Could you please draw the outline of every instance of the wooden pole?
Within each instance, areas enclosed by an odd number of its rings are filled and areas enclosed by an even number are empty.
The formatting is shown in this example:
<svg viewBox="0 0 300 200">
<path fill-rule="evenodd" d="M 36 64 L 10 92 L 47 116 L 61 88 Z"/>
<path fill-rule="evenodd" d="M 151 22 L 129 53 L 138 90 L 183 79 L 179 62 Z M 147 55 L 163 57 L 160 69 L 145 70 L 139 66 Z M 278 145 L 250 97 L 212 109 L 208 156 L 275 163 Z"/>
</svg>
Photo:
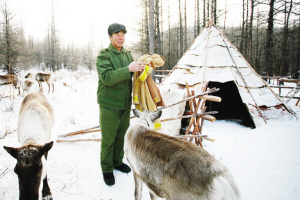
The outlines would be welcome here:
<svg viewBox="0 0 300 200">
<path fill-rule="evenodd" d="M 192 96 L 177 102 L 169 105 L 166 105 L 158 109 L 159 110 L 161 110 L 175 105 L 183 102 L 188 101 L 191 99 L 206 95 L 207 94 L 219 91 L 221 89 L 217 88 L 212 88 L 214 89 L 210 89 L 210 90 L 203 93 Z"/>
<path fill-rule="evenodd" d="M 93 128 L 84 130 L 73 132 L 66 134 L 58 135 L 58 137 L 64 137 L 77 135 L 82 134 L 90 133 L 94 132 L 98 132 L 101 131 L 100 126 L 96 126 L 98 127 Z M 91 129 L 95 129 L 97 130 L 93 130 Z M 99 128 L 97 129 L 96 128 Z"/>
<path fill-rule="evenodd" d="M 96 139 L 81 139 L 67 140 L 56 140 L 57 143 L 66 142 L 78 142 L 91 141 L 95 141 L 100 142 L 101 140 L 102 139 L 98 139 L 94 138 Z"/>
</svg>

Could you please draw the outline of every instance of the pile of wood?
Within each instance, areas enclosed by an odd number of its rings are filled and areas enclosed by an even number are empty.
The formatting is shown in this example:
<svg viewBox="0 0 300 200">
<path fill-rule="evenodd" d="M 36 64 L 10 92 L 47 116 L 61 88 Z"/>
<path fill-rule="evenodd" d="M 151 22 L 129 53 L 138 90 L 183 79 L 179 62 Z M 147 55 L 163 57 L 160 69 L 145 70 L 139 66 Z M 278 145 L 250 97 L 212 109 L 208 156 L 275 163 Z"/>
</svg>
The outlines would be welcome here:
<svg viewBox="0 0 300 200">
<path fill-rule="evenodd" d="M 213 122 L 217 119 L 210 115 L 218 113 L 215 111 L 205 113 L 206 108 L 205 103 L 207 100 L 217 102 L 221 101 L 220 97 L 213 96 L 208 94 L 219 91 L 220 90 L 215 88 L 211 89 L 208 89 L 204 92 L 200 94 L 195 95 L 194 91 L 189 89 L 188 85 L 187 88 L 188 97 L 187 98 L 175 103 L 170 105 L 166 105 L 158 109 L 161 110 L 176 105 L 180 103 L 188 101 L 189 103 L 189 110 L 186 110 L 183 116 L 161 120 L 161 122 L 169 121 L 179 119 L 189 119 L 189 124 L 186 130 L 184 135 L 180 135 L 176 136 L 185 140 L 189 140 L 189 141 L 201 146 L 202 148 L 202 138 L 213 142 L 215 140 L 207 138 L 207 135 L 202 135 L 202 128 L 204 120 L 208 120 Z M 64 138 L 77 135 L 90 133 L 97 132 L 101 131 L 100 126 L 96 126 L 94 127 L 77 131 L 66 134 L 58 135 L 58 138 Z M 71 142 L 94 141 L 102 141 L 98 138 L 89 138 L 87 139 L 59 139 L 55 140 L 59 143 L 62 142 Z M 136 117 L 132 116 L 131 119 Z"/>
</svg>

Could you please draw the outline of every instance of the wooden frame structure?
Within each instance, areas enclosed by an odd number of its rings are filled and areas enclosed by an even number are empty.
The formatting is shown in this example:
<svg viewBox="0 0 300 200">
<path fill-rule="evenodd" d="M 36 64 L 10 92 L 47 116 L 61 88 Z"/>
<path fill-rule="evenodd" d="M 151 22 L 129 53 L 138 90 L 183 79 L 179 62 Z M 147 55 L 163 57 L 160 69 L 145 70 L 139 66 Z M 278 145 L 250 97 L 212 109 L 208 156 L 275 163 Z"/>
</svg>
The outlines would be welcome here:
<svg viewBox="0 0 300 200">
<path fill-rule="evenodd" d="M 187 88 L 188 96 L 187 98 L 173 104 L 164 106 L 158 109 L 161 110 L 189 100 L 190 110 L 186 110 L 183 116 L 175 117 L 176 118 L 162 119 L 161 122 L 162 122 L 185 118 L 189 118 L 190 122 L 185 134 L 185 135 L 174 136 L 185 140 L 189 140 L 189 142 L 193 142 L 197 145 L 203 147 L 202 143 L 202 139 L 205 139 L 214 142 L 214 139 L 207 138 L 207 135 L 202 135 L 202 128 L 204 119 L 214 122 L 215 118 L 210 114 L 215 114 L 218 112 L 211 112 L 205 113 L 205 104 L 206 100 L 214 101 L 216 102 L 220 102 L 221 98 L 215 96 L 207 95 L 213 92 L 216 92 L 220 89 L 213 88 L 206 91 L 200 94 L 196 95 L 194 91 L 189 89 L 188 85 Z M 94 127 L 77 131 L 66 134 L 58 135 L 58 138 L 63 138 L 76 135 L 90 133 L 97 132 L 101 131 L 100 126 L 96 126 Z M 94 141 L 101 141 L 101 138 L 88 138 L 86 139 L 74 139 L 72 140 L 58 139 L 55 141 L 59 143 L 62 142 L 71 142 Z M 136 117 L 132 116 L 131 119 Z M 189 131 L 193 128 L 193 131 Z"/>
</svg>

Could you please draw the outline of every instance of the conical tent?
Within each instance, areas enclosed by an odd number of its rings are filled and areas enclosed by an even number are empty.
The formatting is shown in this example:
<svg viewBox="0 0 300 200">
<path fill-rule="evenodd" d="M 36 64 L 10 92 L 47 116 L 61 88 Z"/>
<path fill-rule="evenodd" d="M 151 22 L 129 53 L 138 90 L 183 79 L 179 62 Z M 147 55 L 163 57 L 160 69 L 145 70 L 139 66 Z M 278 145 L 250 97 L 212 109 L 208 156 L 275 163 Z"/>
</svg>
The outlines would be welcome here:
<svg viewBox="0 0 300 200">
<path fill-rule="evenodd" d="M 227 119 L 231 118 L 244 120 L 250 126 L 255 127 L 262 123 L 267 123 L 267 120 L 280 117 L 286 115 L 292 115 L 296 117 L 295 113 L 287 107 L 268 85 L 255 71 L 231 42 L 227 38 L 218 27 L 211 22 L 209 22 L 208 26 L 202 31 L 191 46 L 185 53 L 173 69 L 161 83 L 161 88 L 174 88 L 175 84 L 179 88 L 186 85 L 200 91 L 202 87 L 208 83 L 210 88 L 215 87 L 220 88 L 219 94 L 213 94 L 222 98 L 222 102 L 206 105 L 208 110 L 214 110 L 219 112 L 217 119 Z"/>
</svg>

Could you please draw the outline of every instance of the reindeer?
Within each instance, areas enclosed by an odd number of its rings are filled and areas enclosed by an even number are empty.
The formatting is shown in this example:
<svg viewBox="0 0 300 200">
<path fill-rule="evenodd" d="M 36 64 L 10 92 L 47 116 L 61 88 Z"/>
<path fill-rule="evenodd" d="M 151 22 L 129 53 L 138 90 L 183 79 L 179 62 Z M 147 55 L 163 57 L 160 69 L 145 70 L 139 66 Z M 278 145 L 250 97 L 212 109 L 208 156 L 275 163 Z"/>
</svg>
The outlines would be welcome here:
<svg viewBox="0 0 300 200">
<path fill-rule="evenodd" d="M 0 75 L 0 85 L 9 84 L 14 84 L 12 85 L 16 88 L 14 89 L 18 89 L 19 93 L 20 96 L 20 81 L 17 75 Z"/>
<path fill-rule="evenodd" d="M 37 80 L 37 81 L 39 85 L 39 89 L 40 87 L 41 91 L 43 91 L 42 84 L 42 82 L 46 82 L 49 88 L 48 94 L 49 92 L 50 94 L 50 84 L 52 85 L 53 91 L 51 92 L 54 92 L 53 75 L 49 73 L 43 73 L 39 72 L 41 73 L 28 73 L 25 77 L 25 78 L 29 78 L 30 77 L 36 80 Z"/>
<path fill-rule="evenodd" d="M 141 200 L 142 196 L 142 186 L 143 182 L 147 185 L 150 191 L 150 195 L 152 200 L 158 199 L 155 197 L 165 198 L 168 200 L 221 200 L 236 200 L 240 199 L 238 190 L 230 173 L 226 167 L 219 162 L 206 151 L 202 148 L 192 143 L 176 138 L 154 131 L 154 121 L 161 116 L 161 110 L 153 112 L 146 111 L 142 112 L 135 109 L 133 111 L 135 116 L 139 117 L 138 122 L 130 126 L 127 131 L 125 137 L 124 149 L 134 174 L 135 188 L 135 200 Z"/>
<path fill-rule="evenodd" d="M 32 92 L 36 92 L 38 91 L 37 82 L 36 80 L 30 79 L 25 79 L 21 81 L 21 86 L 23 90 L 23 94 L 25 95 L 27 91 L 27 95 L 28 94 Z"/>
<path fill-rule="evenodd" d="M 19 148 L 8 147 L 4 146 L 4 149 L 13 157 L 18 161 L 14 169 L 14 170 L 18 177 L 19 181 L 19 200 L 39 200 L 39 189 L 41 181 L 43 181 L 42 196 L 43 200 L 52 200 L 52 196 L 47 179 L 47 165 L 46 161 L 48 152 L 53 146 L 53 141 L 50 142 L 50 136 L 54 121 L 54 115 L 53 110 L 43 94 L 34 92 L 27 95 L 24 99 L 21 105 L 18 121 L 18 139 L 21 145 Z"/>
</svg>

